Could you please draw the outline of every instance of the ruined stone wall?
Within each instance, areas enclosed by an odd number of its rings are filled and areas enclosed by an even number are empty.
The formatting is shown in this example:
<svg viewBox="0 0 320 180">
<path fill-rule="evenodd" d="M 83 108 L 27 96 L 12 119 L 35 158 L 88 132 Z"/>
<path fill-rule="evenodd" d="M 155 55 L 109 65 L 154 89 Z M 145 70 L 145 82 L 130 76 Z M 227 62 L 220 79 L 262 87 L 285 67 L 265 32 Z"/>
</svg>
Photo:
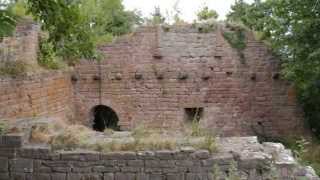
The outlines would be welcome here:
<svg viewBox="0 0 320 180">
<path fill-rule="evenodd" d="M 50 73 L 43 73 L 31 76 L 13 78 L 5 77 L 0 78 L 0 120 L 7 120 L 12 121 L 19 119 L 37 117 L 44 117 L 48 116 L 61 118 L 65 120 L 73 117 L 73 99 L 72 86 L 69 73 L 55 72 Z"/>
<path fill-rule="evenodd" d="M 195 150 L 161 151 L 127 152 L 116 152 L 104 153 L 80 151 L 70 152 L 55 152 L 45 147 L 30 147 L 22 145 L 22 141 L 20 136 L 0 136 L 0 179 L 3 180 L 213 180 L 217 175 L 221 178 L 232 174 L 241 179 L 303 179 L 318 180 L 319 178 L 312 172 L 301 166 L 283 161 L 272 165 L 271 159 L 259 153 L 249 157 L 237 157 L 230 153 L 219 153 L 211 154 L 207 151 L 203 150 L 193 151 Z"/>
<path fill-rule="evenodd" d="M 213 32 L 205 33 L 199 33 L 197 29 L 190 26 L 181 26 L 177 27 L 161 28 L 145 27 L 126 37 L 121 38 L 114 43 L 100 47 L 105 56 L 104 60 L 100 62 L 84 61 L 76 67 L 74 76 L 75 82 L 76 107 L 78 118 L 86 124 L 91 124 L 90 110 L 95 106 L 101 104 L 108 106 L 115 110 L 120 119 L 119 123 L 122 129 L 129 129 L 142 124 L 153 127 L 180 128 L 185 124 L 186 118 L 185 108 L 203 108 L 203 114 L 200 124 L 211 129 L 219 134 L 227 136 L 235 135 L 239 136 L 246 135 L 278 136 L 301 132 L 303 126 L 302 119 L 302 113 L 295 100 L 295 93 L 291 85 L 279 77 L 278 59 L 274 58 L 263 43 L 256 41 L 251 34 L 247 33 L 247 47 L 244 51 L 244 59 L 240 58 L 237 50 L 233 49 L 223 37 L 223 26 Z"/>
<path fill-rule="evenodd" d="M 38 43 L 39 39 L 40 27 L 37 23 L 35 23 L 31 20 L 25 20 L 22 22 L 18 23 L 13 37 L 5 37 L 1 40 L 0 41 L 0 63 L 7 61 L 15 62 L 18 61 L 28 65 L 35 66 L 37 66 Z"/>
<path fill-rule="evenodd" d="M 11 37 L 5 37 L 0 43 L 0 66 L 7 68 L 5 62 L 14 62 L 11 66 L 15 66 L 15 63 L 23 63 L 22 66 L 27 67 L 26 72 L 22 72 L 23 75 L 6 75 L 0 76 L 0 120 L 7 120 L 11 121 L 36 117 L 47 117 L 45 116 L 57 117 L 66 120 L 73 117 L 73 96 L 72 85 L 70 79 L 70 74 L 56 71 L 54 72 L 47 72 L 40 68 L 37 61 L 39 41 L 40 26 L 31 20 L 27 20 L 18 23 L 14 35 Z"/>
</svg>

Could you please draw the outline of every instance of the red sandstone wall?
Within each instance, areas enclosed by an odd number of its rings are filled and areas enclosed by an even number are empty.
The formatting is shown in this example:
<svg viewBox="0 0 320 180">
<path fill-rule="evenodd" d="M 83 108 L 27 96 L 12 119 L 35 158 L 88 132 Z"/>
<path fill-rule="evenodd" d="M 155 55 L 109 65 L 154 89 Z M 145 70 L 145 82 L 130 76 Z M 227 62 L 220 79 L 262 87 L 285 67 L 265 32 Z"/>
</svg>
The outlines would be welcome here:
<svg viewBox="0 0 320 180">
<path fill-rule="evenodd" d="M 123 38 L 112 44 L 100 48 L 107 55 L 99 67 L 99 63 L 84 61 L 76 67 L 75 77 L 79 80 L 75 83 L 76 108 L 78 119 L 87 124 L 91 123 L 90 111 L 95 105 L 104 104 L 114 109 L 120 118 L 120 124 L 123 129 L 131 128 L 141 124 L 169 128 L 178 128 L 185 123 L 184 108 L 197 107 L 204 107 L 204 115 L 200 122 L 204 127 L 209 127 L 223 135 L 251 135 L 262 134 L 275 136 L 301 132 L 302 128 L 302 113 L 296 103 L 292 89 L 287 82 L 273 77 L 278 73 L 277 60 L 271 56 L 266 47 L 249 36 L 245 53 L 245 63 L 241 63 L 237 51 L 231 48 L 222 35 L 221 28 L 211 33 L 198 33 L 196 29 L 189 27 L 171 28 L 169 32 L 165 32 L 160 28 L 145 28 L 141 29 L 133 35 Z M 188 78 L 184 80 L 179 80 L 179 75 L 187 74 Z M 143 75 L 141 79 L 135 77 Z"/>
<path fill-rule="evenodd" d="M 12 120 L 21 118 L 40 117 L 44 117 L 48 116 L 61 118 L 65 120 L 73 117 L 73 113 L 72 98 L 72 87 L 69 74 L 60 73 L 56 72 L 50 73 L 44 73 L 32 76 L 27 77 L 11 78 L 0 78 L 0 120 Z"/>
<path fill-rule="evenodd" d="M 25 20 L 18 23 L 16 29 L 14 36 L 10 37 L 6 37 L 1 41 L 0 39 L 0 63 L 7 61 L 19 61 L 25 63 L 25 64 L 30 66 L 37 67 L 37 63 L 38 43 L 39 38 L 40 26 L 36 23 L 35 23 L 31 20 Z"/>
</svg>

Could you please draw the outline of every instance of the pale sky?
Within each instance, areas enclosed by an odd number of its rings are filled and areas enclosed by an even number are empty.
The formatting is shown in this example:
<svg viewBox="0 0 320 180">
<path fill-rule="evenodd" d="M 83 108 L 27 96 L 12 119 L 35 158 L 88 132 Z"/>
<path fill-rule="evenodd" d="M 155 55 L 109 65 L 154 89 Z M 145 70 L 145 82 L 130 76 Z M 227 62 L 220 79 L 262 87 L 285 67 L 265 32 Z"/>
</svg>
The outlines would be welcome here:
<svg viewBox="0 0 320 180">
<path fill-rule="evenodd" d="M 225 19 L 226 14 L 230 11 L 231 4 L 234 4 L 235 0 L 122 0 L 127 10 L 132 10 L 136 9 L 141 11 L 144 17 L 150 16 L 150 14 L 154 12 L 154 7 L 159 6 L 163 15 L 163 16 L 167 17 L 168 12 L 170 17 L 174 13 L 173 8 L 178 1 L 178 8 L 181 12 L 181 18 L 186 21 L 191 22 L 196 18 L 197 13 L 202 7 L 207 6 L 211 9 L 213 9 L 217 11 L 219 15 L 219 19 Z M 244 0 L 250 3 L 255 0 Z M 168 20 L 171 21 L 171 19 Z"/>
</svg>

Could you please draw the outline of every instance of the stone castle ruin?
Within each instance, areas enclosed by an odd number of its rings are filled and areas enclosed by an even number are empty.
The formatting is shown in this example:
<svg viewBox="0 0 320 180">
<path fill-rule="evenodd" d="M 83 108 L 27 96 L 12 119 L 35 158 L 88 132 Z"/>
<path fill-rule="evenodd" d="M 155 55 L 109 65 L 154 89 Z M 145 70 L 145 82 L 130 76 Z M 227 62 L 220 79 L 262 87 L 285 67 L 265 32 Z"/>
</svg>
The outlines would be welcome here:
<svg viewBox="0 0 320 180">
<path fill-rule="evenodd" d="M 238 169 L 232 169 L 243 179 L 274 179 L 275 175 L 280 179 L 319 179 L 311 167 L 302 167 L 294 158 L 290 150 L 285 149 L 283 145 L 275 143 L 259 143 L 256 137 L 238 137 L 242 136 L 258 136 L 263 138 L 278 137 L 304 133 L 302 112 L 296 101 L 295 92 L 292 86 L 280 77 L 279 62 L 262 42 L 256 40 L 251 32 L 245 32 L 246 49 L 240 50 L 232 47 L 224 36 L 225 32 L 233 33 L 234 29 L 223 25 L 217 26 L 209 31 L 204 31 L 201 27 L 185 25 L 175 26 L 141 27 L 133 33 L 119 38 L 115 42 L 99 47 L 103 55 L 102 61 L 84 60 L 68 70 L 54 71 L 30 71 L 23 76 L 0 76 L 0 122 L 19 123 L 26 125 L 34 120 L 45 119 L 46 123 L 61 121 L 73 124 L 82 124 L 94 130 L 101 139 L 104 130 L 111 129 L 118 131 L 131 130 L 142 125 L 146 127 L 178 130 L 191 123 L 196 123 L 219 136 L 226 137 L 217 139 L 217 144 L 222 148 L 213 154 L 206 150 L 193 149 L 187 147 L 175 150 L 164 150 L 135 152 L 114 152 L 102 153 L 85 150 L 77 151 L 54 151 L 48 146 L 29 144 L 26 135 L 9 134 L 0 136 L 0 180 L 113 180 L 212 180 L 217 174 L 212 167 L 217 167 L 225 177 L 229 177 L 234 163 Z M 39 35 L 39 26 L 29 22 L 18 25 L 15 37 L 4 38 L 1 42 L 0 65 L 20 62 L 33 68 L 37 66 L 37 51 Z M 125 141 L 132 138 L 124 136 Z M 228 136 L 238 136 L 233 139 Z"/>
<path fill-rule="evenodd" d="M 100 131 L 109 128 L 120 130 L 129 130 L 141 124 L 151 127 L 158 127 L 178 129 L 187 123 L 193 121 L 196 115 L 201 126 L 212 129 L 222 136 L 233 136 L 258 135 L 271 137 L 288 135 L 293 133 L 302 132 L 302 113 L 297 104 L 293 87 L 287 82 L 281 79 L 279 73 L 279 61 L 270 52 L 264 44 L 256 40 L 251 33 L 246 32 L 246 47 L 240 56 L 237 49 L 233 48 L 223 36 L 223 32 L 233 30 L 224 26 L 219 26 L 213 31 L 203 33 L 198 28 L 186 25 L 173 27 L 144 27 L 129 35 L 120 38 L 113 43 L 100 47 L 104 57 L 100 62 L 84 60 L 79 64 L 75 66 L 73 72 L 47 72 L 37 73 L 26 77 L 4 78 L 0 79 L 0 119 L 17 119 L 30 117 L 53 116 L 58 116 L 63 119 L 80 122 Z M 16 56 L 22 55 L 24 60 L 35 61 L 36 50 L 28 51 L 29 47 L 34 47 L 38 40 L 37 25 L 31 23 L 23 25 L 30 28 L 19 27 L 16 34 L 23 34 L 26 41 L 15 45 L 22 45 L 23 49 Z M 13 42 L 5 39 L 1 44 L 5 48 L 5 42 Z"/>
</svg>

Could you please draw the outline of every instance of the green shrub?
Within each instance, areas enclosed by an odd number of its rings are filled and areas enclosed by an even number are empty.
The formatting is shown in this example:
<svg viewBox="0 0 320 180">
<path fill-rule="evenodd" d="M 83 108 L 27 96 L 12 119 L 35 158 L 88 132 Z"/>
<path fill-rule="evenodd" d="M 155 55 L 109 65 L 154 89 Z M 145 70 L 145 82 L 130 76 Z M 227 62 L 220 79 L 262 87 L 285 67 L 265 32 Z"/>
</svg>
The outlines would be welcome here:
<svg viewBox="0 0 320 180">
<path fill-rule="evenodd" d="M 210 135 L 207 135 L 203 138 L 205 139 L 197 144 L 192 144 L 192 145 L 194 148 L 199 149 L 207 150 L 211 153 L 212 153 L 217 151 L 217 147 L 216 142 L 214 137 Z"/>
<path fill-rule="evenodd" d="M 62 62 L 57 56 L 55 52 L 54 47 L 52 43 L 46 40 L 41 40 L 40 43 L 39 48 L 40 50 L 38 60 L 39 65 L 40 65 L 45 68 L 50 69 L 55 69 L 53 70 L 59 69 L 63 67 Z"/>
<path fill-rule="evenodd" d="M 197 29 L 199 33 L 208 33 L 216 31 L 216 30 L 218 26 L 217 22 L 213 21 L 211 22 L 206 22 L 200 23 L 194 22 L 192 25 L 192 27 Z"/>
<path fill-rule="evenodd" d="M 2 135 L 6 134 L 8 130 L 8 126 L 4 123 L 0 123 L 0 135 Z"/>
<path fill-rule="evenodd" d="M 245 28 L 240 25 L 227 24 L 227 26 L 225 26 L 231 30 L 229 31 L 224 31 L 223 34 L 224 37 L 228 42 L 231 46 L 233 48 L 237 50 L 242 64 L 245 64 L 245 57 L 243 52 L 246 48 L 246 32 Z"/>
</svg>

